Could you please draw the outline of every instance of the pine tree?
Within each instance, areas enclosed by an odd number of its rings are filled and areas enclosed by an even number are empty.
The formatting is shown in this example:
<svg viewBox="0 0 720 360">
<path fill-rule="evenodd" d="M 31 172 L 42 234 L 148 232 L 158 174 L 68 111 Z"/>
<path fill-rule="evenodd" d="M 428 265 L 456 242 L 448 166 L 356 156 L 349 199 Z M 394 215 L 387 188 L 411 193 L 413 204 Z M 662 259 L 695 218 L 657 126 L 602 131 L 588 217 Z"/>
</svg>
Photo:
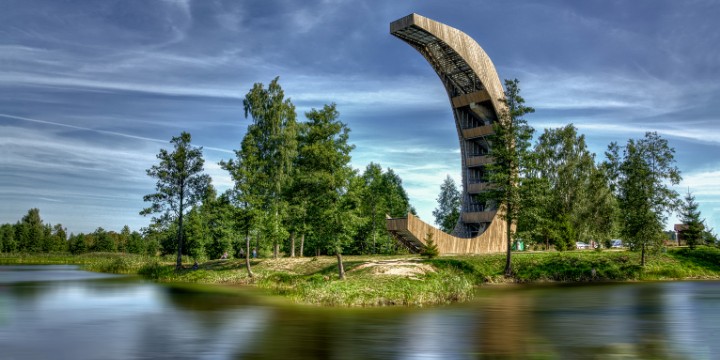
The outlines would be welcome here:
<svg viewBox="0 0 720 360">
<path fill-rule="evenodd" d="M 160 162 L 146 171 L 149 176 L 157 179 L 156 192 L 145 196 L 143 201 L 152 202 L 151 206 L 141 211 L 140 214 L 145 215 L 156 213 L 160 213 L 178 220 L 177 241 L 176 240 L 177 254 L 176 268 L 180 269 L 182 265 L 183 237 L 183 218 L 187 210 L 200 201 L 211 181 L 208 175 L 202 174 L 204 162 L 202 155 L 202 147 L 194 147 L 190 144 L 192 135 L 183 131 L 179 137 L 173 137 L 171 141 L 174 147 L 174 152 L 169 152 L 165 149 L 161 149 L 157 157 Z"/>
<path fill-rule="evenodd" d="M 95 245 L 93 251 L 100 252 L 115 252 L 115 245 L 109 233 L 105 231 L 102 227 L 98 227 L 94 233 L 95 239 Z"/>
<path fill-rule="evenodd" d="M 437 257 L 439 254 L 439 250 L 433 239 L 433 235 L 430 231 L 426 235 L 425 244 L 421 252 L 421 255 L 430 259 Z"/>
<path fill-rule="evenodd" d="M 499 119 L 493 125 L 493 134 L 488 137 L 492 145 L 489 156 L 493 157 L 493 163 L 487 166 L 488 179 L 492 186 L 489 190 L 478 196 L 483 200 L 498 204 L 498 214 L 506 223 L 507 250 L 505 268 L 504 272 L 506 276 L 512 276 L 511 253 L 511 246 L 514 236 L 514 228 L 520 215 L 522 196 L 519 185 L 520 181 L 520 174 L 528 164 L 530 142 L 534 130 L 527 123 L 522 117 L 526 114 L 534 112 L 533 108 L 524 105 L 524 100 L 520 95 L 519 80 L 505 80 L 505 97 L 501 100 L 505 106 L 499 113 Z"/>
<path fill-rule="evenodd" d="M 692 249 L 697 245 L 702 243 L 704 239 L 704 219 L 701 219 L 701 213 L 698 208 L 699 204 L 695 202 L 695 198 L 688 190 L 688 192 L 685 198 L 685 202 L 682 207 L 681 217 L 684 228 L 681 233 L 683 238 L 688 246 Z"/>
</svg>

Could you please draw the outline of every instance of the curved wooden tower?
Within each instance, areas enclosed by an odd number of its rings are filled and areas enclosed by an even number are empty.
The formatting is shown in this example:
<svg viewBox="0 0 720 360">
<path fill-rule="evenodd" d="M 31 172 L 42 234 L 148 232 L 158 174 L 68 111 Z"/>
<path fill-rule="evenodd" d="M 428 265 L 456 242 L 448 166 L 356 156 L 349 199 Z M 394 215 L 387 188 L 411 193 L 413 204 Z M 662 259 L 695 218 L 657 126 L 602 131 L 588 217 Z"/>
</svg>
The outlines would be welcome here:
<svg viewBox="0 0 720 360">
<path fill-rule="evenodd" d="M 438 75 L 446 90 L 454 116 L 460 144 L 462 163 L 462 202 L 460 218 L 451 236 L 409 214 L 407 218 L 387 219 L 387 228 L 397 239 L 413 250 L 419 250 L 428 232 L 433 232 L 433 238 L 441 253 L 478 253 L 507 251 L 505 222 L 497 216 L 497 208 L 476 200 L 475 195 L 485 190 L 488 184 L 484 182 L 485 168 L 492 160 L 487 156 L 491 145 L 486 137 L 493 132 L 492 125 L 498 118 L 498 114 L 505 106 L 501 100 L 505 95 L 493 63 L 481 47 L 470 37 L 461 31 L 417 14 L 412 14 L 390 23 L 390 32 L 416 49 L 428 62 Z"/>
</svg>

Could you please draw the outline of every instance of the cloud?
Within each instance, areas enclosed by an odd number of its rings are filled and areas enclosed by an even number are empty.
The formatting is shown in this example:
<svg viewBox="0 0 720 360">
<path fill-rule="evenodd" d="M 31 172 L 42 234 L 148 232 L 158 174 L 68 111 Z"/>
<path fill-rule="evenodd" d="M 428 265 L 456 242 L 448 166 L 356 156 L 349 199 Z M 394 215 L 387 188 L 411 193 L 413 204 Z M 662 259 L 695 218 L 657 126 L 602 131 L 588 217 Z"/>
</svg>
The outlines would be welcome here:
<svg viewBox="0 0 720 360">
<path fill-rule="evenodd" d="M 216 163 L 238 147 L 248 121 L 242 117 L 242 99 L 254 82 L 267 83 L 278 74 L 286 95 L 297 105 L 298 114 L 334 101 L 351 131 L 353 166 L 363 169 L 370 161 L 395 169 L 402 178 L 413 203 L 428 221 L 440 186 L 447 172 L 459 182 L 461 172 L 457 136 L 449 103 L 441 82 L 423 57 L 388 33 L 389 22 L 415 11 L 447 23 L 475 37 L 492 58 L 502 77 L 519 78 L 527 103 L 538 111 L 526 117 L 535 128 L 573 123 L 587 135 L 588 144 L 618 141 L 652 130 L 677 141 L 678 158 L 685 158 L 688 174 L 709 173 L 694 182 L 703 184 L 701 201 L 716 201 L 709 182 L 717 165 L 709 154 L 717 153 L 720 128 L 718 69 L 719 50 L 713 14 L 719 9 L 714 2 L 631 4 L 572 2 L 467 3 L 456 0 L 445 3 L 380 2 L 372 5 L 344 0 L 238 2 L 234 1 L 166 0 L 150 2 L 102 2 L 35 0 L 9 0 L 9 12 L 0 13 L 0 43 L 1 143 L 4 188 L 28 193 L 33 185 L 47 198 L 71 202 L 63 193 L 80 203 L 112 203 L 119 196 L 136 199 L 152 189 L 152 182 L 144 173 L 160 147 L 167 147 L 169 138 L 183 130 L 193 133 L 194 144 L 204 146 L 207 169 L 219 189 L 233 185 L 230 178 Z M 137 205 L 130 202 L 121 206 L 133 218 Z M 462 13 L 450 11 L 461 4 L 472 10 Z M 82 211 L 99 211 L 101 206 L 82 205 Z"/>
</svg>

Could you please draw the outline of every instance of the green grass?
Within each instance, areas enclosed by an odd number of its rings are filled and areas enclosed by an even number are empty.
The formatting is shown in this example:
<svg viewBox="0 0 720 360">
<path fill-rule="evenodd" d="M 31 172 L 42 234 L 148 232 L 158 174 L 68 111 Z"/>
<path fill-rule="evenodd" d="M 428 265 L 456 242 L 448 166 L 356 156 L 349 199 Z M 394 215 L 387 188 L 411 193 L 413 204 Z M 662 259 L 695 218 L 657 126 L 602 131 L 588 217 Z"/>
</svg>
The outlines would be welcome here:
<svg viewBox="0 0 720 360">
<path fill-rule="evenodd" d="M 251 264 L 255 277 L 248 277 L 244 260 L 215 260 L 203 262 L 197 270 L 190 269 L 190 261 L 185 262 L 187 268 L 175 271 L 174 258 L 150 258 L 141 256 L 117 254 L 89 254 L 76 256 L 65 254 L 19 255 L 0 254 L 0 264 L 79 264 L 85 269 L 92 271 L 139 275 L 159 282 L 222 285 L 231 290 L 236 287 L 253 288 L 300 303 L 327 306 L 422 306 L 466 301 L 472 298 L 479 285 L 499 283 L 575 282 L 663 280 L 692 279 L 720 279 L 720 248 L 700 247 L 696 249 L 672 249 L 659 255 L 649 256 L 645 267 L 640 267 L 640 254 L 627 251 L 601 251 L 537 252 L 512 253 L 513 277 L 504 277 L 505 254 L 496 254 L 465 256 L 445 256 L 428 260 L 415 256 L 345 256 L 346 281 L 338 280 L 336 259 L 332 257 L 263 259 L 254 259 Z M 403 269 L 411 269 L 410 273 L 396 272 Z"/>
<path fill-rule="evenodd" d="M 285 296 L 295 302 L 328 306 L 386 306 L 391 305 L 420 306 L 432 304 L 442 304 L 470 300 L 475 290 L 473 278 L 455 271 L 441 271 L 417 276 L 395 276 L 389 275 L 377 276 L 368 272 L 360 272 L 356 274 L 347 273 L 345 281 L 338 280 L 337 277 L 318 274 L 306 276 L 281 273 L 274 273 L 259 280 L 258 286 L 272 293 Z"/>
<path fill-rule="evenodd" d="M 74 255 L 66 253 L 51 253 L 47 254 L 0 254 L 0 265 L 79 265 L 82 269 L 90 271 L 118 274 L 136 274 L 140 268 L 144 266 L 149 262 L 154 261 L 150 257 L 131 254 L 109 253 L 91 253 L 78 255 Z"/>
</svg>

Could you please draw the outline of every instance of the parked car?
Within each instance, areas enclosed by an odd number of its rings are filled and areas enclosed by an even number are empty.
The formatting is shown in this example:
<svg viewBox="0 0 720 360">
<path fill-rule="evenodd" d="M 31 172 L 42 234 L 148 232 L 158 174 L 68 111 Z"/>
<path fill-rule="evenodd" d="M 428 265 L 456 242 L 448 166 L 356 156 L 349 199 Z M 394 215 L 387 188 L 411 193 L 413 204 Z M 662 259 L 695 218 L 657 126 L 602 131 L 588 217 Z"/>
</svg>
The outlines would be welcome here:
<svg viewBox="0 0 720 360">
<path fill-rule="evenodd" d="M 590 245 L 586 243 L 582 242 L 576 242 L 576 248 L 579 249 L 589 249 L 590 247 Z"/>
<path fill-rule="evenodd" d="M 622 241 L 623 240 L 616 239 L 614 240 L 612 240 L 612 244 L 611 248 L 622 248 L 624 247 Z"/>
</svg>

